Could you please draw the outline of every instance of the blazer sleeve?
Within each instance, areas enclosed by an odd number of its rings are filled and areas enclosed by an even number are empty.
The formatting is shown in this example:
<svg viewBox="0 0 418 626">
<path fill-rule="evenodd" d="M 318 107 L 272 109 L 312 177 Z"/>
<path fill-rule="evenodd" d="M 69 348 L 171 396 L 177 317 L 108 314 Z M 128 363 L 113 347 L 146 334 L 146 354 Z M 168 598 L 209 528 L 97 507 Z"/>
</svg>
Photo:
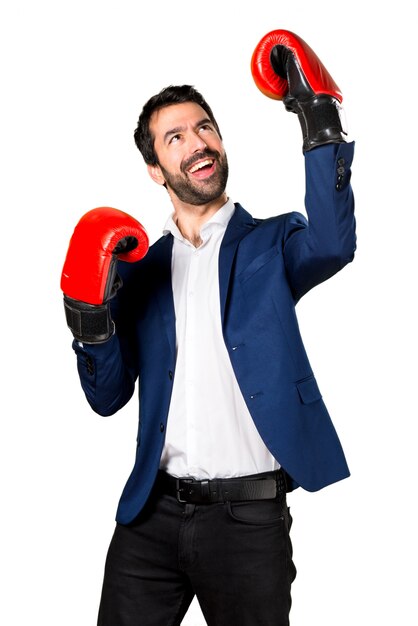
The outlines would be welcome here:
<svg viewBox="0 0 418 626">
<path fill-rule="evenodd" d="M 354 208 L 354 199 L 351 183 L 351 168 L 354 152 L 354 142 L 349 143 L 331 144 L 312 149 L 305 154 L 305 167 L 306 185 L 305 206 L 308 219 L 297 213 L 289 213 L 284 242 L 284 259 L 289 282 L 294 297 L 297 301 L 312 288 L 332 276 L 353 260 L 356 248 L 356 242 Z"/>
<path fill-rule="evenodd" d="M 81 384 L 87 400 L 94 411 L 103 416 L 113 415 L 128 402 L 134 393 L 136 377 L 136 373 L 131 369 L 127 367 L 122 357 L 118 338 L 116 334 L 107 341 L 101 344 L 82 344 L 74 340 L 73 347 L 77 356 L 77 366 Z"/>
</svg>

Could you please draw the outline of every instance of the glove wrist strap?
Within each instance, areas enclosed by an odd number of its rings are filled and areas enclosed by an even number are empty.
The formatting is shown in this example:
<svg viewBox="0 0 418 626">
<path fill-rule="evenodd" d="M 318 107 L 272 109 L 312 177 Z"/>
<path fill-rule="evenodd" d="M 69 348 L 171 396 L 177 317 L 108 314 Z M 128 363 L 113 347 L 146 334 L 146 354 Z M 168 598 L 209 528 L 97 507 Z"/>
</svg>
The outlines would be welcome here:
<svg viewBox="0 0 418 626">
<path fill-rule="evenodd" d="M 102 343 L 108 340 L 114 334 L 114 324 L 110 315 L 110 308 L 108 303 L 100 305 L 91 305 L 68 297 L 64 294 L 64 305 L 67 324 L 76 340 L 86 343 Z"/>
<path fill-rule="evenodd" d="M 303 152 L 308 151 L 318 146 L 331 143 L 344 143 L 346 132 L 343 127 L 342 109 L 337 99 L 327 95 L 319 95 L 311 98 L 305 101 L 297 101 L 285 102 L 285 106 L 297 113 L 301 125 L 303 137 Z"/>
</svg>

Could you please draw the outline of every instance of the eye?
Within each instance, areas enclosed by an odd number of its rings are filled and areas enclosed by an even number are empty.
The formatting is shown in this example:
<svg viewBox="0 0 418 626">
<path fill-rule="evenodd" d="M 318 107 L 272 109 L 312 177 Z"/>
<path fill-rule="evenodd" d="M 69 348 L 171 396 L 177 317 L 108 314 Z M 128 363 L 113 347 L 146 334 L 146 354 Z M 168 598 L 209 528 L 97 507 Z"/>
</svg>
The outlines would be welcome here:
<svg viewBox="0 0 418 626">
<path fill-rule="evenodd" d="M 199 127 L 199 132 L 203 131 L 207 131 L 212 132 L 213 130 L 213 128 L 208 124 L 204 124 Z"/>
<path fill-rule="evenodd" d="M 169 141 L 169 144 L 176 143 L 181 139 L 181 135 L 180 134 L 176 134 L 172 136 Z"/>
</svg>

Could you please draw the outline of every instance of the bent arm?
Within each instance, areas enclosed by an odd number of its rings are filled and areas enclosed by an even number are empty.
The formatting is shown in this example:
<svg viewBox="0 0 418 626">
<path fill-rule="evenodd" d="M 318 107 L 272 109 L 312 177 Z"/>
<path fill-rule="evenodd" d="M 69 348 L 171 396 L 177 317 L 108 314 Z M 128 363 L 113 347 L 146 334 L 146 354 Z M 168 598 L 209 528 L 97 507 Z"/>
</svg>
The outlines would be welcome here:
<svg viewBox="0 0 418 626">
<path fill-rule="evenodd" d="M 296 302 L 313 287 L 328 279 L 353 260 L 356 248 L 354 208 L 354 198 L 350 182 L 354 147 L 354 142 L 321 146 L 305 154 L 306 191 L 305 202 L 308 220 L 297 214 L 290 215 L 284 247 L 284 255 L 288 279 Z"/>
</svg>

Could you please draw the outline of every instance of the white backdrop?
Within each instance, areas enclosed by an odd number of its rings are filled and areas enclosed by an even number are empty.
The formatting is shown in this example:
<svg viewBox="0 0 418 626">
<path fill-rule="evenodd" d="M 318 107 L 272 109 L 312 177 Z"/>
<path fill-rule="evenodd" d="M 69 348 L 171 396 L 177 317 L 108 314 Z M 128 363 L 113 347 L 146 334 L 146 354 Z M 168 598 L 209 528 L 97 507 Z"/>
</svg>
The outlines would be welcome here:
<svg viewBox="0 0 418 626">
<path fill-rule="evenodd" d="M 229 194 L 258 218 L 303 208 L 304 183 L 300 128 L 296 116 L 286 113 L 282 104 L 265 98 L 255 87 L 248 67 L 253 49 L 264 34 L 279 27 L 295 31 L 314 48 L 342 89 L 350 136 L 357 141 L 353 175 L 358 225 L 358 250 L 355 262 L 334 278 L 309 293 L 297 307 L 306 347 L 326 402 L 343 443 L 353 477 L 313 495 L 299 490 L 289 496 L 294 522 L 292 537 L 298 575 L 293 587 L 292 626 L 412 625 L 416 623 L 416 573 L 417 550 L 415 524 L 416 456 L 416 301 L 416 155 L 415 21 L 402 0 L 385 12 L 384 3 L 369 2 L 366 7 L 330 1 L 283 3 L 276 1 L 155 2 L 92 0 L 14 1 L 0 13 L 1 89 L 1 216 L 4 223 L 2 243 L 2 416 L 0 424 L 1 500 L 0 566 L 2 575 L 0 621 L 4 625 L 94 626 L 106 552 L 113 529 L 118 497 L 133 464 L 137 413 L 136 397 L 116 416 L 102 419 L 90 410 L 79 386 L 70 332 L 65 326 L 59 279 L 72 228 L 84 212 L 96 206 L 111 205 L 136 215 L 155 241 L 171 208 L 164 190 L 150 181 L 132 136 L 141 107 L 148 97 L 168 84 L 192 83 L 207 97 L 221 126 L 230 164 Z M 196 601 L 184 621 L 185 626 L 205 625 Z"/>
</svg>

